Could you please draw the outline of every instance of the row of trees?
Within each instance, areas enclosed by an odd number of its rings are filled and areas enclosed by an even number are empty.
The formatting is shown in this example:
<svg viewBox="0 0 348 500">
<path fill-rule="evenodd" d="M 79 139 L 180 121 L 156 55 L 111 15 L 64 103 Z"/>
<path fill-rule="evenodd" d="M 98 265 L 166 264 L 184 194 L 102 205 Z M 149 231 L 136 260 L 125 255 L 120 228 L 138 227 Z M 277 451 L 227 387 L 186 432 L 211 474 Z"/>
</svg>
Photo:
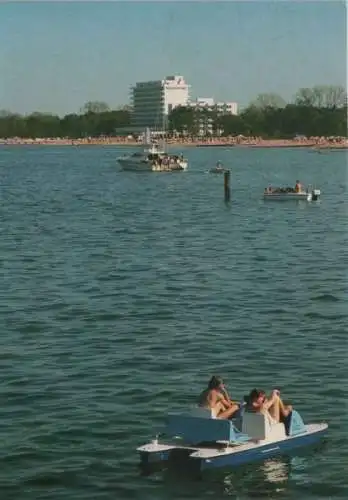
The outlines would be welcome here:
<svg viewBox="0 0 348 500">
<path fill-rule="evenodd" d="M 169 124 L 170 130 L 189 135 L 197 135 L 199 131 L 209 126 L 213 134 L 232 135 L 259 136 L 267 138 L 290 138 L 296 135 L 315 136 L 347 136 L 347 96 L 344 88 L 331 86 L 315 86 L 317 87 L 300 89 L 291 103 L 287 103 L 281 96 L 274 94 L 261 94 L 246 108 L 237 116 L 229 114 L 222 115 L 213 110 L 203 109 L 197 111 L 189 107 L 175 108 L 169 117 Z"/>
<path fill-rule="evenodd" d="M 168 128 L 170 133 L 197 136 L 202 129 L 202 123 L 209 124 L 208 130 L 214 134 L 257 136 L 273 138 L 288 138 L 299 134 L 309 136 L 347 136 L 347 96 L 344 88 L 335 86 L 315 86 L 317 87 L 300 89 L 292 102 L 288 103 L 277 94 L 261 94 L 237 116 L 227 114 L 221 115 L 216 110 L 208 109 L 198 110 L 191 107 L 178 107 L 173 109 L 168 118 Z M 15 137 L 43 138 L 48 137 L 67 137 L 72 138 L 106 136 L 113 136 L 117 129 L 129 127 L 131 123 L 131 111 L 128 106 L 112 111 L 104 102 L 89 102 L 76 114 L 68 114 L 63 117 L 48 113 L 34 113 L 24 116 L 6 111 L 0 111 L 0 137 L 6 138 Z"/>
<path fill-rule="evenodd" d="M 37 138 L 54 137 L 67 137 L 72 138 L 95 137 L 103 135 L 110 136 L 114 135 L 116 129 L 130 126 L 131 122 L 131 115 L 129 107 L 126 106 L 116 110 L 110 110 L 106 103 L 100 102 L 88 102 L 81 108 L 80 113 L 74 114 L 67 114 L 62 118 L 56 115 L 49 113 L 43 113 L 35 112 L 26 116 L 12 113 L 4 110 L 0 112 L 0 137 L 6 138 L 15 137 Z"/>
</svg>

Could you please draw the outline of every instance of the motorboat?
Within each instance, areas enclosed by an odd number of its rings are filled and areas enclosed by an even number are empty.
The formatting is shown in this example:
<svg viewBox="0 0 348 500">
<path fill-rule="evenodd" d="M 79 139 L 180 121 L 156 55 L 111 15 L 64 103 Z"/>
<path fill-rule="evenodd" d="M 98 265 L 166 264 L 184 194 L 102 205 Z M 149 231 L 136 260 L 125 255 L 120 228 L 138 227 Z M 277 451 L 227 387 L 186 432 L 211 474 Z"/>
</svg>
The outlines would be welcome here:
<svg viewBox="0 0 348 500">
<path fill-rule="evenodd" d="M 294 200 L 317 201 L 321 194 L 320 189 L 316 189 L 309 186 L 305 189 L 302 189 L 298 191 L 291 187 L 287 187 L 283 188 L 280 187 L 276 188 L 265 188 L 263 195 L 264 199 L 273 200 Z"/>
<path fill-rule="evenodd" d="M 195 407 L 185 413 L 169 413 L 163 433 L 156 436 L 154 440 L 138 448 L 141 465 L 145 467 L 157 465 L 162 462 L 169 464 L 174 463 L 174 459 L 179 459 L 181 464 L 195 471 L 201 471 L 214 468 L 239 465 L 267 459 L 278 455 L 287 453 L 298 448 L 319 442 L 328 430 L 328 423 L 319 423 L 305 424 L 298 411 L 293 410 L 283 423 L 272 423 L 267 415 L 245 411 L 245 406 L 241 406 L 238 415 L 232 420 L 216 418 L 210 409 Z"/>
<path fill-rule="evenodd" d="M 189 163 L 182 156 L 174 155 L 165 152 L 165 150 L 161 148 L 156 144 L 153 144 L 146 148 L 140 151 L 139 150 L 131 154 L 120 157 L 117 160 L 123 170 L 136 171 L 168 172 L 179 171 L 183 171 L 187 169 Z"/>
</svg>

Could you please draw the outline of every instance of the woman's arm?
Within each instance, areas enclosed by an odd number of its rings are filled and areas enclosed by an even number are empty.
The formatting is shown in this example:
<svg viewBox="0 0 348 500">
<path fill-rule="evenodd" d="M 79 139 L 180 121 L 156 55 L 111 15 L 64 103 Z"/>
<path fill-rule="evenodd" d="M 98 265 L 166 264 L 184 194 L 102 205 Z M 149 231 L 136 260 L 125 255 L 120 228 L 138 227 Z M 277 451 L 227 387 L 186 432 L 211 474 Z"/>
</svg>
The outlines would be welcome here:
<svg viewBox="0 0 348 500">
<path fill-rule="evenodd" d="M 215 390 L 211 390 L 209 393 L 208 398 L 209 404 L 211 408 L 214 408 L 218 402 L 219 401 L 217 392 Z"/>
<path fill-rule="evenodd" d="M 221 402 L 229 408 L 230 407 L 234 404 L 225 387 L 220 393 L 222 397 Z"/>
<path fill-rule="evenodd" d="M 231 399 L 226 388 L 227 387 L 223 387 L 223 389 L 221 391 L 222 396 L 227 400 L 230 401 Z"/>
<path fill-rule="evenodd" d="M 212 390 L 209 394 L 208 400 L 209 400 L 210 407 L 213 408 L 217 405 L 219 404 L 223 408 L 227 409 L 231 407 L 231 403 L 226 400 L 222 395 L 220 391 Z"/>
</svg>

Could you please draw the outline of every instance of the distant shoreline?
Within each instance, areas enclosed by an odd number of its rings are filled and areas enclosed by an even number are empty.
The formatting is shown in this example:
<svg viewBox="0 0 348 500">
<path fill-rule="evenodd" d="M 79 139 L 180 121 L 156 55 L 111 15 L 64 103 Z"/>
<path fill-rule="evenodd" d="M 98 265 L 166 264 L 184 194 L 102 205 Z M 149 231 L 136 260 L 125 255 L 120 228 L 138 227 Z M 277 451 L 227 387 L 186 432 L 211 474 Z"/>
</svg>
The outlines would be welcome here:
<svg viewBox="0 0 348 500">
<path fill-rule="evenodd" d="M 310 148 L 314 150 L 325 150 L 329 149 L 342 150 L 348 150 L 348 140 L 340 138 L 332 138 L 328 139 L 324 138 L 283 140 L 279 139 L 273 139 L 269 140 L 258 138 L 247 138 L 240 140 L 230 139 L 226 138 L 206 141 L 203 142 L 186 140 L 182 141 L 169 140 L 166 146 L 177 148 L 195 147 L 206 148 L 218 147 L 233 148 Z M 0 140 L 0 146 L 25 146 L 29 145 L 46 146 L 106 146 L 129 147 L 141 147 L 142 143 L 132 140 L 116 138 L 107 138 L 103 139 L 95 138 L 70 140 L 64 139 L 25 139 L 15 138 L 17 139 Z"/>
</svg>

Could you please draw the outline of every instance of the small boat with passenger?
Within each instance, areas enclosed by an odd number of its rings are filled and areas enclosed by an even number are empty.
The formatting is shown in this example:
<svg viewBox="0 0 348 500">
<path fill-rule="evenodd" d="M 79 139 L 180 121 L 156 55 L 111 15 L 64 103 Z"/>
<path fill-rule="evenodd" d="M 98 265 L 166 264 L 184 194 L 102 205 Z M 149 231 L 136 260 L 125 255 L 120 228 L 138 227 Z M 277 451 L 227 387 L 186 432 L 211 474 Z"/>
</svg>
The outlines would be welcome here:
<svg viewBox="0 0 348 500">
<path fill-rule="evenodd" d="M 296 181 L 295 187 L 274 187 L 270 186 L 265 189 L 263 195 L 264 199 L 271 200 L 294 200 L 317 201 L 321 194 L 320 189 L 313 188 L 310 184 L 305 188 L 301 185 L 299 181 Z"/>
<path fill-rule="evenodd" d="M 213 409 L 200 406 L 196 406 L 183 413 L 169 413 L 162 433 L 157 435 L 153 441 L 137 448 L 142 466 L 149 467 L 163 462 L 169 465 L 177 460 L 190 470 L 197 471 L 228 466 L 237 466 L 243 464 L 267 459 L 281 454 L 285 454 L 295 449 L 319 442 L 327 431 L 328 427 L 327 423 L 315 423 L 305 424 L 299 412 L 291 407 L 285 418 L 280 421 L 276 421 L 266 413 L 252 411 L 249 405 L 243 400 L 231 418 L 217 416 Z M 277 391 L 273 391 L 273 398 L 278 398 Z"/>
<path fill-rule="evenodd" d="M 227 169 L 223 166 L 221 162 L 217 162 L 216 166 L 211 168 L 209 171 L 209 173 L 216 174 L 222 174 L 229 170 Z"/>
</svg>

